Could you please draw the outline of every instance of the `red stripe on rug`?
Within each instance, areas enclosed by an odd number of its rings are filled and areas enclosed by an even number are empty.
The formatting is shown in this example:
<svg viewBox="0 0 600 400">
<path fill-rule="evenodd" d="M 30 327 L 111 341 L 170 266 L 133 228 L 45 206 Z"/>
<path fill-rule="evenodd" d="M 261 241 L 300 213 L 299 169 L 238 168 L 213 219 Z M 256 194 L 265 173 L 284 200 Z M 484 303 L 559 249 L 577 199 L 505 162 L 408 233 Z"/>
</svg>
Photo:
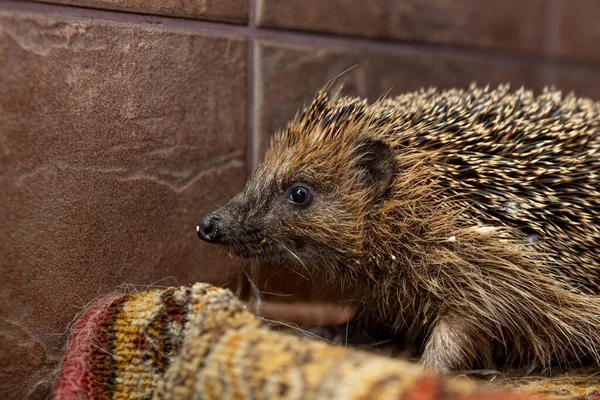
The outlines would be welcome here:
<svg viewBox="0 0 600 400">
<path fill-rule="evenodd" d="M 73 327 L 61 365 L 59 376 L 53 387 L 53 398 L 59 400 L 82 400 L 87 398 L 91 399 L 89 390 L 90 386 L 89 378 L 90 367 L 96 361 L 89 359 L 93 349 L 97 344 L 98 328 L 109 316 L 113 304 L 125 298 L 126 294 L 107 296 L 91 304 L 83 315 Z"/>
</svg>

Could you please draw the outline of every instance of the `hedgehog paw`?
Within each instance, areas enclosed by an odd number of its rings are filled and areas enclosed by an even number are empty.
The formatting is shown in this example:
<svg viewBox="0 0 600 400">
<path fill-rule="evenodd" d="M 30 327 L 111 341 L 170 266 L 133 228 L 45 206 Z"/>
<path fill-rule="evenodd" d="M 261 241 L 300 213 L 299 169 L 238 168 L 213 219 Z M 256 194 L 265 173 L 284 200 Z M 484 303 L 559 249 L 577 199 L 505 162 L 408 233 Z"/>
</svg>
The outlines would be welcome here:
<svg viewBox="0 0 600 400">
<path fill-rule="evenodd" d="M 420 362 L 422 366 L 441 374 L 446 374 L 467 369 L 472 361 L 468 359 L 468 355 L 473 355 L 472 347 L 468 335 L 455 324 L 451 324 L 449 319 L 441 319 L 435 326 L 428 340 Z"/>
</svg>

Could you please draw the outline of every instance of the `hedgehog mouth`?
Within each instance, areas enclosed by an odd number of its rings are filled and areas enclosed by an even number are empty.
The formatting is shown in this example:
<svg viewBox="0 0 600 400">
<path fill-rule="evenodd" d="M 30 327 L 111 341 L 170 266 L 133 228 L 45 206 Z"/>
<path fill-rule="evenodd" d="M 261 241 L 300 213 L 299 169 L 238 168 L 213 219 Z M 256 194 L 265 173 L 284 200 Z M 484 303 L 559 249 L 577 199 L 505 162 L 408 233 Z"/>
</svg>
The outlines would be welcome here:
<svg viewBox="0 0 600 400">
<path fill-rule="evenodd" d="M 247 249 L 231 249 L 236 256 L 242 259 L 249 260 L 261 260 L 268 259 L 272 258 L 269 251 L 265 249 L 259 248 L 249 248 Z"/>
<path fill-rule="evenodd" d="M 297 253 L 303 247 L 298 243 L 282 243 L 263 236 L 262 239 L 240 242 L 223 243 L 229 253 L 235 255 L 241 259 L 265 262 L 270 263 L 279 263 L 287 261 L 298 261 L 299 257 Z"/>
<path fill-rule="evenodd" d="M 239 258 L 247 260 L 270 260 L 279 258 L 278 256 L 279 252 L 277 246 L 272 242 L 265 239 L 249 242 L 238 242 L 238 241 L 227 243 L 223 243 L 229 253 L 233 253 Z"/>
</svg>

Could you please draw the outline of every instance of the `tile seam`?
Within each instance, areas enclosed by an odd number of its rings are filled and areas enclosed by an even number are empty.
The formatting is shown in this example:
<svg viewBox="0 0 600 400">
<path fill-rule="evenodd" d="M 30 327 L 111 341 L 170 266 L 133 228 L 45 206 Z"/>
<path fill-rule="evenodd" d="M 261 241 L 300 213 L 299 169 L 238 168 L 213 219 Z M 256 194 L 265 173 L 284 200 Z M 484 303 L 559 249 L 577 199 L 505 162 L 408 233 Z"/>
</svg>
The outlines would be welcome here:
<svg viewBox="0 0 600 400">
<path fill-rule="evenodd" d="M 545 32 L 544 52 L 553 59 L 547 63 L 548 64 L 542 76 L 547 83 L 554 85 L 558 85 L 558 64 L 556 60 L 558 57 L 558 44 L 561 32 L 560 21 L 560 0 L 549 0 L 547 4 L 547 9 L 545 21 Z"/>
<path fill-rule="evenodd" d="M 255 0 L 248 0 L 248 20 L 247 43 L 247 64 L 246 68 L 247 74 L 247 158 L 247 178 L 249 178 L 253 170 L 256 163 L 254 148 L 257 141 L 254 122 L 256 117 L 255 100 L 256 81 L 255 76 L 255 70 L 254 65 L 256 56 L 254 43 L 255 39 L 254 30 L 256 29 L 255 18 L 257 5 Z"/>
</svg>

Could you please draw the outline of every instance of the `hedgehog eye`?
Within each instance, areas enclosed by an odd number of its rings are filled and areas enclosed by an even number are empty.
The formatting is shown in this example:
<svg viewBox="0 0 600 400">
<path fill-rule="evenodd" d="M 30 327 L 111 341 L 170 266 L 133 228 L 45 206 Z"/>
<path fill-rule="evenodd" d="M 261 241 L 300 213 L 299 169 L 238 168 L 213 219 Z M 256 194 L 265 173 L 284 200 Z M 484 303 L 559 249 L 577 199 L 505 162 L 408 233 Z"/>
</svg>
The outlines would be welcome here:
<svg viewBox="0 0 600 400">
<path fill-rule="evenodd" d="M 294 204 L 304 206 L 310 204 L 312 197 L 311 192 L 306 187 L 302 186 L 294 186 L 290 191 L 288 197 L 288 201 Z"/>
</svg>

